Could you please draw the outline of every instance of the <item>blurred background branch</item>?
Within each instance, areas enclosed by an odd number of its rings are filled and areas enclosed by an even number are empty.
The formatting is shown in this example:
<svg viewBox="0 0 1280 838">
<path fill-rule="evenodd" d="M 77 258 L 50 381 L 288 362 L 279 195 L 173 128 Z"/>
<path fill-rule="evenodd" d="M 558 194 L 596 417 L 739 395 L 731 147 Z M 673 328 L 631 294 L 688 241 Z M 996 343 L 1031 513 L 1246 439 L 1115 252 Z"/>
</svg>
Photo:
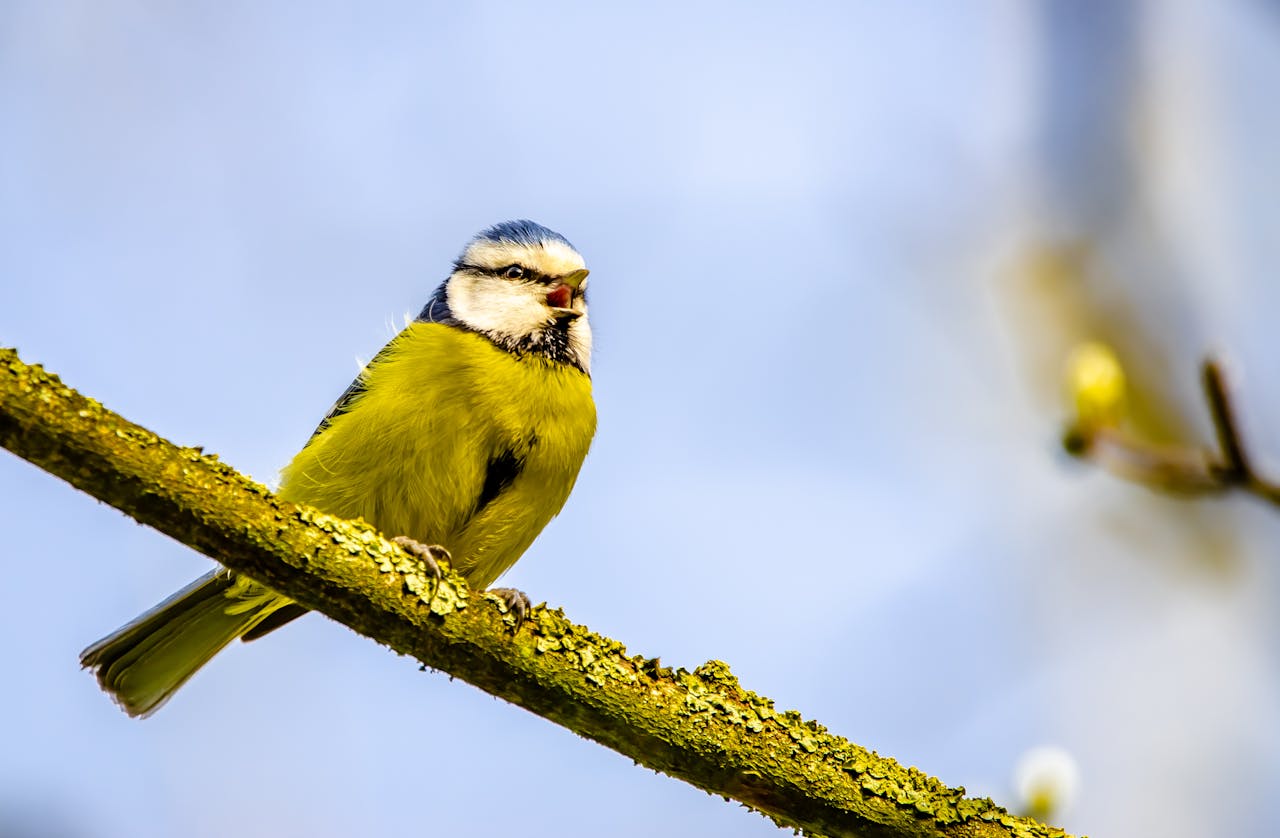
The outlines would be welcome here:
<svg viewBox="0 0 1280 838">
<path fill-rule="evenodd" d="M 1230 490 L 1240 490 L 1280 507 L 1280 486 L 1257 474 L 1240 430 L 1237 413 L 1221 362 L 1209 358 L 1202 365 L 1202 386 L 1218 442 L 1217 451 L 1196 446 L 1161 444 L 1148 441 L 1125 425 L 1125 373 L 1109 347 L 1092 342 L 1077 349 L 1068 364 L 1068 380 L 1076 412 L 1063 437 L 1064 448 L 1074 456 L 1088 460 L 1121 477 L 1159 491 L 1186 496 L 1222 494 Z"/>
</svg>

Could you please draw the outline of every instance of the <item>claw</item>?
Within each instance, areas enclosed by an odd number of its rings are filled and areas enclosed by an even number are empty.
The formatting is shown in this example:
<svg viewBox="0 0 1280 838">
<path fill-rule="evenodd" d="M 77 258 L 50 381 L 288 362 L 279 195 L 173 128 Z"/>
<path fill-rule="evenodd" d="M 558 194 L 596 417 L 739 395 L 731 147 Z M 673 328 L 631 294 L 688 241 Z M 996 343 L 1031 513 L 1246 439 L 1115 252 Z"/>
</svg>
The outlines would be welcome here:
<svg viewBox="0 0 1280 838">
<path fill-rule="evenodd" d="M 443 573 L 439 565 L 439 561 L 451 562 L 451 555 L 445 548 L 438 545 L 426 545 L 407 536 L 400 535 L 395 537 L 390 540 L 421 560 L 424 565 L 438 582 L 442 577 Z"/>
<path fill-rule="evenodd" d="M 517 630 L 527 616 L 532 607 L 528 596 L 520 590 L 512 588 L 492 588 L 487 592 L 501 598 L 515 618 L 515 626 Z"/>
</svg>

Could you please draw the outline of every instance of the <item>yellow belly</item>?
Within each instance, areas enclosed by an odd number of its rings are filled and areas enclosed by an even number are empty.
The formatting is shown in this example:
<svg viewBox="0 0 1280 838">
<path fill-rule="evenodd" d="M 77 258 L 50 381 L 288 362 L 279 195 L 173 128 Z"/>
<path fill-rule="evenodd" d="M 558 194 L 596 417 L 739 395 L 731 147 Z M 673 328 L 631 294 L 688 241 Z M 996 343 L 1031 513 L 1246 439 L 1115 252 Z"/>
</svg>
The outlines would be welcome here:
<svg viewBox="0 0 1280 838">
<path fill-rule="evenodd" d="M 514 563 L 567 500 L 594 433 L 596 418 L 589 377 L 577 369 L 533 355 L 513 356 L 480 336 L 441 324 L 415 322 L 405 329 L 364 373 L 366 390 L 316 435 L 282 472 L 281 496 L 345 518 L 362 517 L 389 536 L 403 535 L 450 549 L 456 567 L 474 587 L 486 587 Z M 521 462 L 517 475 L 491 501 L 479 506 L 491 462 Z"/>
</svg>

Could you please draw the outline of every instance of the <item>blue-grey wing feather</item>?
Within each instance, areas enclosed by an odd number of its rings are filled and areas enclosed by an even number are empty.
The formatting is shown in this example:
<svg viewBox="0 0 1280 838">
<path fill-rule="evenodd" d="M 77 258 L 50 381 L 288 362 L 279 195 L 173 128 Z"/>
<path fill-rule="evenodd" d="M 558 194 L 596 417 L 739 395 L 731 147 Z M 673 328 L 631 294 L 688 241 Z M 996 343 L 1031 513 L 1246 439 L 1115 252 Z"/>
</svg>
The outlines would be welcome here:
<svg viewBox="0 0 1280 838">
<path fill-rule="evenodd" d="M 384 346 L 355 378 L 341 395 L 322 419 L 309 439 L 313 439 L 317 435 L 329 427 L 335 418 L 350 410 L 354 400 L 367 390 L 364 379 L 366 371 L 384 357 L 388 350 L 395 342 L 395 338 Z M 447 303 L 446 284 L 441 284 L 416 319 L 419 322 L 432 322 L 450 325 L 458 325 Z"/>
</svg>

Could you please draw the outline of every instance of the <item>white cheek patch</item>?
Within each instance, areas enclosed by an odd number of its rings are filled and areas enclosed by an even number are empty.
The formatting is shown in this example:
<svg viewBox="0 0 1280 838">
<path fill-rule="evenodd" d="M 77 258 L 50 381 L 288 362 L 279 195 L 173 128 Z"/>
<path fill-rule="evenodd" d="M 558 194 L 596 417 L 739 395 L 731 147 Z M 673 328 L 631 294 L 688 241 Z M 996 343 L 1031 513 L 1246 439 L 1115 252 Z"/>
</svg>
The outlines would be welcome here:
<svg viewBox="0 0 1280 838">
<path fill-rule="evenodd" d="M 454 316 L 472 329 L 512 338 L 523 338 L 551 324 L 553 319 L 545 303 L 546 287 L 528 284 L 492 276 L 461 273 L 452 278 L 447 287 L 447 302 Z"/>
<path fill-rule="evenodd" d="M 446 299 L 453 317 L 466 327 L 487 335 L 497 343 L 508 348 L 521 347 L 520 351 L 554 352 L 553 347 L 560 345 L 560 352 L 567 352 L 568 360 L 589 374 L 592 334 L 588 321 L 585 300 L 578 298 L 575 308 L 581 314 L 569 322 L 565 331 L 553 329 L 557 322 L 545 302 L 547 286 L 535 283 L 526 283 L 465 271 L 453 274 L 446 287 Z"/>
</svg>

